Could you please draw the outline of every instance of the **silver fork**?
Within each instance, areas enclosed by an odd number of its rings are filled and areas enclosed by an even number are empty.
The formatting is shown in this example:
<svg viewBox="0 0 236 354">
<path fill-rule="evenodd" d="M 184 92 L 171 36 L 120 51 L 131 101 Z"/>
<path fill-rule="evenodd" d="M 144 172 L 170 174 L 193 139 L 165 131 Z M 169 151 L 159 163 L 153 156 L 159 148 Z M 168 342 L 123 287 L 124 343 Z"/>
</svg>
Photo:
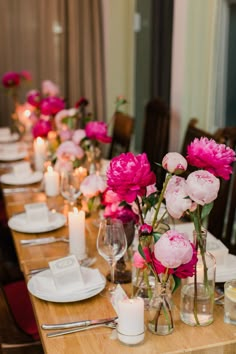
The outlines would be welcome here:
<svg viewBox="0 0 236 354">
<path fill-rule="evenodd" d="M 20 243 L 25 246 L 32 246 L 39 245 L 48 244 L 56 242 L 64 242 L 68 243 L 69 241 L 69 239 L 68 238 L 64 236 L 56 238 L 57 237 L 52 236 L 52 237 L 39 238 L 33 239 L 24 240 L 20 240 Z"/>
</svg>

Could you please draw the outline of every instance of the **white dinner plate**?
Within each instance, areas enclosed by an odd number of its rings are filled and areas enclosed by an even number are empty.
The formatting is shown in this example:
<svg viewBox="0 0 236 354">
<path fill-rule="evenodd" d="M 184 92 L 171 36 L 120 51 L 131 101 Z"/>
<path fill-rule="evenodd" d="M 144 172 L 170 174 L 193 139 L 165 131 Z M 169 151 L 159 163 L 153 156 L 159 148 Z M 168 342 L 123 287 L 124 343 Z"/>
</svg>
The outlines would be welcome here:
<svg viewBox="0 0 236 354">
<path fill-rule="evenodd" d="M 28 233 L 39 233 L 51 231 L 59 228 L 65 225 L 66 221 L 66 217 L 63 214 L 55 212 L 49 212 L 49 218 L 48 222 L 41 223 L 39 222 L 33 222 L 31 223 L 27 220 L 26 213 L 22 213 L 12 216 L 8 221 L 8 226 L 12 229 L 19 232 Z"/>
<path fill-rule="evenodd" d="M 36 171 L 26 175 L 22 174 L 18 174 L 16 175 L 12 173 L 4 174 L 1 177 L 1 182 L 5 184 L 15 185 L 19 185 L 32 184 L 41 181 L 43 177 L 43 173 L 39 171 Z"/>
<path fill-rule="evenodd" d="M 5 143 L 14 142 L 18 140 L 19 139 L 19 135 L 18 133 L 14 133 L 10 135 L 5 134 L 7 135 L 1 135 L 0 138 L 0 143 Z"/>
<path fill-rule="evenodd" d="M 21 151 L 10 152 L 4 151 L 0 153 L 0 161 L 14 161 L 23 159 L 27 156 L 28 152 L 25 150 Z"/>
<path fill-rule="evenodd" d="M 56 288 L 50 269 L 43 271 L 31 277 L 27 285 L 29 292 L 33 295 L 43 300 L 54 302 L 72 302 L 84 300 L 92 297 L 96 295 L 102 291 L 105 287 L 106 281 L 105 277 L 100 273 L 98 269 L 94 269 L 83 267 L 81 267 L 81 271 L 83 279 L 85 283 L 83 286 L 79 285 L 65 286 L 61 288 Z"/>
</svg>

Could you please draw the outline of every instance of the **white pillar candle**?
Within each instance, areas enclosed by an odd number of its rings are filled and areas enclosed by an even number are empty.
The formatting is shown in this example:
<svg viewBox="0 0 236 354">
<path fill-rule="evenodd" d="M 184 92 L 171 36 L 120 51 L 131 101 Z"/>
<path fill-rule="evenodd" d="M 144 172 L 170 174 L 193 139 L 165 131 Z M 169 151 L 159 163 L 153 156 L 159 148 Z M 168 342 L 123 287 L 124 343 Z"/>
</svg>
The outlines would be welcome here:
<svg viewBox="0 0 236 354">
<path fill-rule="evenodd" d="M 75 255 L 79 260 L 86 258 L 86 252 L 85 231 L 85 212 L 81 210 L 79 212 L 77 208 L 74 208 L 73 212 L 69 212 L 68 215 L 69 237 L 69 243 L 70 253 Z"/>
<path fill-rule="evenodd" d="M 34 141 L 34 160 L 35 170 L 38 171 L 43 171 L 44 169 L 44 163 L 46 159 L 46 142 L 41 137 L 37 137 Z"/>
<path fill-rule="evenodd" d="M 47 171 L 44 175 L 44 180 L 45 192 L 47 196 L 55 196 L 59 195 L 59 173 L 53 170 L 54 169 L 50 166 L 48 166 Z"/>
<path fill-rule="evenodd" d="M 132 299 L 126 299 L 118 301 L 118 317 L 119 315 L 118 324 L 118 339 L 122 342 L 129 345 L 134 345 L 139 343 L 144 340 L 144 302 L 142 298 L 136 298 Z"/>
</svg>

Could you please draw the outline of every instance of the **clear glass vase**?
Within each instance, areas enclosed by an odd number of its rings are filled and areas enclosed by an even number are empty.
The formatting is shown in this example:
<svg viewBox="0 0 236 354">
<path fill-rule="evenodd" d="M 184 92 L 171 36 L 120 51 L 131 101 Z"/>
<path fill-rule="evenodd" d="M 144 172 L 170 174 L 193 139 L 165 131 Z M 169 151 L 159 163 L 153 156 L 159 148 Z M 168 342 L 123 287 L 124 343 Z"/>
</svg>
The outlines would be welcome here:
<svg viewBox="0 0 236 354">
<path fill-rule="evenodd" d="M 157 282 L 151 299 L 149 304 L 148 315 L 148 330 L 154 334 L 161 335 L 167 335 L 172 333 L 174 329 L 174 325 L 172 309 L 173 307 L 172 296 L 169 281 L 163 283 L 161 282 Z"/>
<path fill-rule="evenodd" d="M 143 298 L 144 302 L 145 309 L 148 310 L 149 308 L 150 302 L 152 298 L 154 292 L 155 286 L 155 278 L 154 276 L 148 268 L 142 269 L 137 268 L 133 267 L 132 272 L 132 297 L 139 297 Z"/>
<path fill-rule="evenodd" d="M 184 283 L 181 290 L 180 313 L 180 317 L 183 322 L 191 326 L 205 326 L 211 324 L 214 319 L 213 315 L 214 305 L 215 274 L 216 265 L 214 256 L 206 250 L 207 231 L 203 230 L 200 236 L 194 230 L 194 241 L 198 251 L 198 261 L 196 267 L 196 271 L 194 276 L 187 279 L 185 285 Z"/>
</svg>

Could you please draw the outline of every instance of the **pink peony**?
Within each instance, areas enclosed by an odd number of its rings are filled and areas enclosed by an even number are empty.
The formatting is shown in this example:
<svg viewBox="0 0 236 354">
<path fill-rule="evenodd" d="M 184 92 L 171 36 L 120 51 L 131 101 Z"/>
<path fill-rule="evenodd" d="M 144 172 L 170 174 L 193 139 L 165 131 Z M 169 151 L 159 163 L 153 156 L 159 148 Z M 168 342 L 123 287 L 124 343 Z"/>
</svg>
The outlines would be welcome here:
<svg viewBox="0 0 236 354">
<path fill-rule="evenodd" d="M 47 137 L 48 133 L 48 132 L 52 130 L 52 126 L 51 122 L 43 119 L 39 119 L 35 124 L 32 129 L 32 133 L 34 138 L 41 137 Z"/>
<path fill-rule="evenodd" d="M 86 136 L 90 139 L 95 140 L 97 140 L 104 143 L 110 143 L 112 140 L 112 138 L 107 135 L 107 124 L 104 122 L 94 121 L 90 121 L 92 122 L 88 122 L 85 127 Z"/>
<path fill-rule="evenodd" d="M 80 159 L 84 156 L 84 151 L 78 146 L 71 141 L 64 141 L 58 148 L 56 154 L 59 159 L 67 160 L 71 160 Z"/>
<path fill-rule="evenodd" d="M 58 97 L 47 97 L 43 99 L 42 99 L 40 107 L 41 109 L 42 114 L 47 115 L 55 115 L 61 110 L 65 108 L 65 104 L 64 100 Z"/>
<path fill-rule="evenodd" d="M 235 155 L 235 151 L 223 144 L 217 144 L 213 139 L 209 139 L 205 137 L 199 139 L 195 138 L 193 142 L 187 147 L 187 159 L 189 164 L 208 171 L 217 177 L 221 177 L 226 180 L 230 179 L 230 175 L 232 172 L 232 163 L 236 160 Z"/>
<path fill-rule="evenodd" d="M 75 130 L 73 134 L 72 139 L 74 142 L 74 143 L 79 145 L 82 139 L 83 140 L 86 136 L 86 134 L 84 129 L 79 129 Z"/>
<path fill-rule="evenodd" d="M 168 268 L 176 268 L 183 264 L 188 263 L 192 258 L 193 254 L 193 250 L 190 242 L 186 234 L 179 232 L 175 230 L 170 230 L 163 234 L 160 238 L 154 245 L 154 254 L 156 259 L 160 261 L 162 265 Z"/>
<path fill-rule="evenodd" d="M 59 88 L 56 84 L 49 80 L 44 80 L 42 83 L 42 93 L 44 96 L 48 96 L 52 97 L 60 95 L 59 94 Z"/>
<path fill-rule="evenodd" d="M 100 194 L 104 192 L 106 188 L 106 184 L 104 180 L 100 175 L 92 174 L 85 178 L 81 184 L 80 189 L 82 194 L 87 197 L 90 198 L 91 198 Z"/>
<path fill-rule="evenodd" d="M 220 186 L 220 182 L 218 178 L 217 178 L 211 173 L 207 171 L 203 170 L 199 170 L 194 172 L 193 172 L 187 177 L 186 184 L 186 192 L 192 200 L 199 204 L 203 206 L 203 205 L 208 204 L 214 201 L 217 197 Z"/>
<path fill-rule="evenodd" d="M 173 218 L 177 218 L 177 219 L 181 218 L 186 211 L 192 208 L 192 201 L 189 197 L 188 199 L 188 195 L 186 192 L 186 182 L 184 178 L 177 176 L 173 176 L 170 180 L 167 186 L 165 193 L 166 207 L 168 212 Z"/>
<path fill-rule="evenodd" d="M 41 95 L 39 91 L 35 90 L 32 90 L 28 92 L 27 97 L 27 102 L 33 106 L 33 107 L 37 107 L 37 109 L 40 105 L 41 101 Z"/>
<path fill-rule="evenodd" d="M 64 129 L 64 130 L 59 131 L 59 134 L 61 142 L 68 141 L 66 140 L 71 140 L 73 133 L 72 131 L 68 129 Z"/>
<path fill-rule="evenodd" d="M 143 250 L 145 256 L 145 260 L 142 256 L 138 251 L 135 252 L 133 256 L 133 263 L 134 267 L 141 269 L 143 269 L 147 268 L 147 263 L 151 262 L 151 256 L 150 251 L 148 247 L 144 247 Z"/>
<path fill-rule="evenodd" d="M 151 170 L 149 162 L 145 153 L 136 156 L 132 153 L 128 152 L 115 157 L 111 160 L 110 165 L 107 171 L 107 183 L 109 188 L 119 195 L 121 199 L 127 201 L 125 202 L 132 203 L 139 196 L 146 196 L 147 187 L 155 183 L 156 179 L 155 174 Z"/>
<path fill-rule="evenodd" d="M 25 70 L 24 70 L 20 72 L 20 75 L 23 80 L 30 81 L 32 80 L 32 76 L 30 72 Z"/>
<path fill-rule="evenodd" d="M 191 259 L 188 263 L 183 264 L 176 268 L 173 273 L 178 277 L 184 279 L 182 278 L 192 277 L 195 273 L 195 266 L 197 262 L 197 252 L 193 244 L 191 242 L 191 244 L 193 251 L 193 255 Z"/>
<path fill-rule="evenodd" d="M 170 173 L 180 174 L 186 171 L 187 167 L 187 160 L 180 154 L 176 152 L 168 152 L 164 157 L 162 161 L 162 165 L 164 169 L 168 171 Z"/>
<path fill-rule="evenodd" d="M 20 80 L 21 78 L 19 73 L 15 72 L 8 72 L 4 74 L 2 78 L 2 83 L 5 88 L 9 88 L 18 87 L 20 84 Z"/>
</svg>

